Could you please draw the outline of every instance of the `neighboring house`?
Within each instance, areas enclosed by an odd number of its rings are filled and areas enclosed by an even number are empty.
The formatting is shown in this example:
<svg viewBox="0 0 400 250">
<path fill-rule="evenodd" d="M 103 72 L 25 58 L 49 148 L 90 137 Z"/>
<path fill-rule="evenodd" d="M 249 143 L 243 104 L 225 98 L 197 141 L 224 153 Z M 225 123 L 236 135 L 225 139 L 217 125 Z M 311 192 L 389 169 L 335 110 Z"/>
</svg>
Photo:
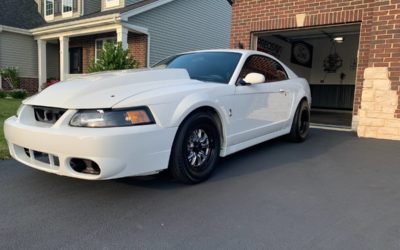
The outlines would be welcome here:
<svg viewBox="0 0 400 250">
<path fill-rule="evenodd" d="M 193 50 L 216 48 L 229 48 L 231 17 L 231 1 L 222 0 L 79 0 L 36 0 L 35 14 L 41 22 L 37 21 L 33 27 L 23 27 L 22 32 L 31 43 L 26 48 L 19 49 L 22 53 L 32 54 L 32 59 L 19 59 L 13 66 L 19 67 L 24 63 L 32 65 L 30 70 L 38 73 L 29 75 L 38 79 L 31 89 L 40 90 L 44 83 L 50 78 L 65 80 L 72 74 L 87 73 L 89 64 L 98 57 L 102 50 L 104 43 L 108 41 L 121 41 L 124 48 L 128 48 L 141 67 L 147 67 L 168 56 L 177 53 Z M 30 0 L 6 0 L 11 6 L 25 4 Z M 30 20 L 21 20 L 22 24 Z M 13 46 L 11 41 L 7 46 Z M 16 27 L 15 23 L 9 26 Z M 36 40 L 34 46 L 32 40 Z"/>
<path fill-rule="evenodd" d="M 399 1 L 335 0 L 316 1 L 292 0 L 261 0 L 257 1 L 235 0 L 232 7 L 232 21 L 231 46 L 263 50 L 273 54 L 286 63 L 297 73 L 309 81 L 313 95 L 313 106 L 320 108 L 347 109 L 352 110 L 352 128 L 357 131 L 359 136 L 400 140 L 400 6 Z"/>
<path fill-rule="evenodd" d="M 13 67 L 17 67 L 19 74 L 22 87 L 32 92 L 37 91 L 37 82 L 38 74 L 37 43 L 29 30 L 30 29 L 44 24 L 45 22 L 41 15 L 37 11 L 37 6 L 33 0 L 0 0 L 0 68 Z M 0 89 L 2 88 L 1 77 L 0 78 Z M 6 88 L 9 86 L 4 86 L 2 87 Z"/>
</svg>

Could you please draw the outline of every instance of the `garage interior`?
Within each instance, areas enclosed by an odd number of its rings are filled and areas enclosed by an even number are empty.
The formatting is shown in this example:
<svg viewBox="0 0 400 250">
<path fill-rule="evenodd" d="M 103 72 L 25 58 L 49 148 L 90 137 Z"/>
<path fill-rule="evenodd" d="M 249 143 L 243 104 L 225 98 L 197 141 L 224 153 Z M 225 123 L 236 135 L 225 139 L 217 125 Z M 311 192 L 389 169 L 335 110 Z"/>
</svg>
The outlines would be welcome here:
<svg viewBox="0 0 400 250">
<path fill-rule="evenodd" d="M 352 118 L 357 66 L 357 60 L 360 32 L 360 25 L 344 25 L 342 26 L 331 26 L 316 28 L 306 28 L 293 30 L 274 32 L 266 32 L 254 34 L 253 47 L 260 51 L 266 52 L 276 57 L 284 63 L 290 68 L 299 76 L 308 80 L 312 94 L 312 99 L 311 122 L 316 125 L 350 128 L 352 123 Z"/>
</svg>

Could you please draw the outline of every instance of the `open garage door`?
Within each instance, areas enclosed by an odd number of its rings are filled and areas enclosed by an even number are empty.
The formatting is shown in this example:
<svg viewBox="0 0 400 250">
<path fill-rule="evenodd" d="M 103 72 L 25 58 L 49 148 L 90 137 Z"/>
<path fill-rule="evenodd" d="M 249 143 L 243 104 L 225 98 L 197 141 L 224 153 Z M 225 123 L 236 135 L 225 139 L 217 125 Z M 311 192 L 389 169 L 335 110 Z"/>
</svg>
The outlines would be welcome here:
<svg viewBox="0 0 400 250">
<path fill-rule="evenodd" d="M 359 41 L 360 25 L 354 25 L 332 26 L 325 26 L 317 28 L 302 28 L 293 30 L 275 31 L 270 31 L 254 34 L 253 44 L 253 48 L 273 55 L 279 59 L 287 65 L 299 76 L 307 79 L 310 84 L 312 95 L 312 123 L 320 125 L 346 127 L 351 127 L 357 67 L 357 60 Z"/>
</svg>

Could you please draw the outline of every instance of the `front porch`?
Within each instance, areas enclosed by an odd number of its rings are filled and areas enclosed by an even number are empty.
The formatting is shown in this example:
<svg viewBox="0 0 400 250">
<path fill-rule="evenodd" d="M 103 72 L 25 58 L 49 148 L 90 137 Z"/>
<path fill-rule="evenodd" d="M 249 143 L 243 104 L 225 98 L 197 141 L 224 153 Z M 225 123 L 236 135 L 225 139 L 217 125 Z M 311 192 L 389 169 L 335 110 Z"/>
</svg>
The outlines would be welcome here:
<svg viewBox="0 0 400 250">
<path fill-rule="evenodd" d="M 129 49 L 130 53 L 139 63 L 139 67 L 148 67 L 148 52 L 149 44 L 148 33 L 146 29 L 128 24 L 117 24 L 112 26 L 102 26 L 90 29 L 81 29 L 74 31 L 58 33 L 48 34 L 44 36 L 37 36 L 39 65 L 38 63 L 39 86 L 38 87 L 39 91 L 45 87 L 49 79 L 65 80 L 73 77 L 77 74 L 83 74 L 88 73 L 89 65 L 96 59 L 103 48 L 104 43 L 112 41 L 121 42 L 123 47 Z"/>
</svg>

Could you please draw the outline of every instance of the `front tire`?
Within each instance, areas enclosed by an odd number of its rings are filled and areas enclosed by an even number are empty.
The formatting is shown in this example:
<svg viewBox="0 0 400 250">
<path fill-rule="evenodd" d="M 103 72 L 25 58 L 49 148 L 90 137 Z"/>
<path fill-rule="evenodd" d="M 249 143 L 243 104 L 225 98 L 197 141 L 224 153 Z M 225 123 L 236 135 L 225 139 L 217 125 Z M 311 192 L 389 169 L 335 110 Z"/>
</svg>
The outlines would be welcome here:
<svg viewBox="0 0 400 250">
<path fill-rule="evenodd" d="M 304 142 L 307 137 L 309 132 L 310 122 L 310 110 L 308 102 L 306 100 L 302 100 L 298 106 L 294 117 L 290 133 L 288 134 L 288 138 L 290 141 L 297 142 Z"/>
<path fill-rule="evenodd" d="M 173 177 L 182 182 L 188 184 L 195 184 L 207 180 L 211 175 L 215 167 L 219 157 L 220 145 L 220 138 L 218 128 L 214 117 L 207 113 L 195 113 L 186 119 L 180 127 L 174 142 L 172 149 L 169 169 Z"/>
</svg>

